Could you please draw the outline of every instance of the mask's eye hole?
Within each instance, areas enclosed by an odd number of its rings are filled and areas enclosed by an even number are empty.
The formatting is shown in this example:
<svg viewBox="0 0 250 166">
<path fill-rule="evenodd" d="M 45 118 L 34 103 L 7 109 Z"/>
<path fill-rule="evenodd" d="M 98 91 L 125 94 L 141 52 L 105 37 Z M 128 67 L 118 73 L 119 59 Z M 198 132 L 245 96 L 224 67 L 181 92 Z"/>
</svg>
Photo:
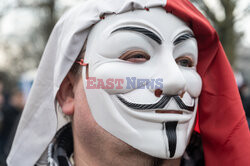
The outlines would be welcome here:
<svg viewBox="0 0 250 166">
<path fill-rule="evenodd" d="M 149 60 L 150 58 L 150 57 L 146 52 L 138 50 L 131 50 L 126 52 L 121 56 L 118 58 L 120 59 L 131 62 L 138 63 L 145 62 Z"/>
<path fill-rule="evenodd" d="M 183 57 L 179 57 L 176 59 L 176 63 L 181 66 L 186 67 L 193 67 L 194 65 L 192 58 L 187 56 L 181 56 Z"/>
</svg>

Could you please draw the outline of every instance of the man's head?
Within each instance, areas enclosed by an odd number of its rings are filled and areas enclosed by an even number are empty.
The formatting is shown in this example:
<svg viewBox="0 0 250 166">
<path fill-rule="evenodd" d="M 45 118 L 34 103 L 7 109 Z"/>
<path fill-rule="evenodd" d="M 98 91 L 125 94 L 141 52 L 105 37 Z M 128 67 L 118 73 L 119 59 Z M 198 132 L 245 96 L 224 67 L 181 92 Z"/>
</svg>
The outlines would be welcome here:
<svg viewBox="0 0 250 166">
<path fill-rule="evenodd" d="M 201 80 L 199 75 L 196 71 L 196 67 L 198 60 L 198 51 L 197 44 L 192 31 L 185 23 L 170 13 L 166 13 L 163 8 L 151 8 L 150 11 L 144 10 L 136 10 L 117 15 L 111 15 L 107 16 L 93 27 L 89 34 L 84 57 L 84 62 L 89 64 L 83 67 L 82 74 L 82 78 L 77 77 L 77 81 L 70 73 L 65 79 L 72 83 L 67 85 L 64 80 L 57 97 L 64 113 L 69 115 L 73 115 L 73 127 L 76 137 L 81 133 L 88 133 L 88 138 L 83 136 L 79 137 L 80 142 L 85 141 L 92 141 L 103 136 L 107 135 L 118 138 L 133 147 L 145 153 L 155 157 L 164 158 L 177 158 L 181 157 L 189 141 L 190 136 L 192 132 L 196 114 L 198 98 L 201 90 Z M 65 94 L 70 99 L 66 99 Z"/>
<path fill-rule="evenodd" d="M 187 0 L 96 0 L 87 1 L 71 10 L 60 19 L 53 30 L 46 47 L 28 100 L 24 109 L 8 159 L 8 165 L 34 165 L 39 161 L 40 163 L 55 162 L 51 156 L 51 147 L 60 132 L 68 126 L 66 119 L 61 116 L 56 100 L 58 100 L 65 114 L 73 116 L 73 127 L 75 143 L 79 145 L 89 141 L 96 142 L 95 147 L 101 148 L 104 144 L 93 137 L 99 134 L 103 140 L 112 140 L 102 135 L 109 135 L 119 143 L 134 150 L 136 149 L 149 155 L 164 158 L 176 158 L 181 156 L 187 144 L 192 128 L 197 108 L 197 99 L 199 95 L 199 113 L 196 131 L 200 130 L 206 165 L 229 165 L 235 162 L 236 157 L 238 165 L 249 165 L 248 153 L 250 148 L 249 131 L 233 74 L 216 32 L 204 16 Z M 86 40 L 87 43 L 82 71 L 82 78 L 78 77 L 78 83 L 74 76 L 68 74 Z M 104 156 L 107 152 L 106 147 L 101 153 L 100 158 Z M 201 82 L 199 75 L 202 79 L 202 90 L 200 96 Z M 61 93 L 62 101 L 58 98 Z M 197 73 L 195 68 L 197 63 Z M 99 79 L 94 82 L 94 78 Z"/>
</svg>

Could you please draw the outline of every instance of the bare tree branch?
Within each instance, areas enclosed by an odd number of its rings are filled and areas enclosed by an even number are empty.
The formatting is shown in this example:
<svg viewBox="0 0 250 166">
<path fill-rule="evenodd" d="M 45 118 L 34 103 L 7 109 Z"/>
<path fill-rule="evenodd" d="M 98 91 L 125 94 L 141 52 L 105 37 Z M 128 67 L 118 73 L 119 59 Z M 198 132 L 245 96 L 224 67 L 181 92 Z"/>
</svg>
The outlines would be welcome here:
<svg viewBox="0 0 250 166">
<path fill-rule="evenodd" d="M 209 18 L 210 18 L 212 22 L 216 23 L 215 24 L 219 23 L 219 22 L 216 18 L 215 14 L 208 6 L 203 0 L 191 0 L 194 2 L 198 4 L 199 6 L 205 13 L 208 17 Z"/>
</svg>

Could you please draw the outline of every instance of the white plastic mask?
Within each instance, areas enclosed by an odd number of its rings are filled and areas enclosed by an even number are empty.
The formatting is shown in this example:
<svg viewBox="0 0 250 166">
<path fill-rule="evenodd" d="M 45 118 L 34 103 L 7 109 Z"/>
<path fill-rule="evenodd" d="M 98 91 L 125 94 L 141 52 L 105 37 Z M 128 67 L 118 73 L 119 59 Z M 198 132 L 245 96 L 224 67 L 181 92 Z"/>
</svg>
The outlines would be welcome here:
<svg viewBox="0 0 250 166">
<path fill-rule="evenodd" d="M 190 28 L 182 21 L 162 8 L 151 8 L 149 11 L 145 10 L 138 10 L 116 15 L 111 15 L 107 16 L 93 27 L 89 35 L 87 43 L 84 61 L 88 64 L 88 70 L 85 66 L 83 72 L 84 88 L 90 108 L 94 118 L 99 125 L 107 131 L 118 138 L 137 149 L 152 156 L 163 158 L 177 158 L 182 156 L 189 141 L 196 115 L 198 99 L 201 89 L 202 84 L 201 79 L 196 70 L 198 55 L 197 43 Z M 159 96 L 155 95 L 156 89 L 161 89 L 163 93 Z"/>
</svg>

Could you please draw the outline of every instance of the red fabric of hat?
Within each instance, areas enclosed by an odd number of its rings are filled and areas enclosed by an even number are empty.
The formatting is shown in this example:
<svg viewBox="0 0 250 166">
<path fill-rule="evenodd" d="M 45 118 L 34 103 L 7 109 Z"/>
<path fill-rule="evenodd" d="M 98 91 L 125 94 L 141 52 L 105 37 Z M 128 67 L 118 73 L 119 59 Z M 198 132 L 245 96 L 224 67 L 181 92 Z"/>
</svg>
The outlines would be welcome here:
<svg viewBox="0 0 250 166">
<path fill-rule="evenodd" d="M 200 130 L 204 152 L 205 162 L 206 166 L 250 166 L 250 136 L 245 114 L 231 67 L 227 59 L 216 32 L 204 16 L 187 0 L 168 0 L 165 9 L 169 12 L 175 15 L 186 22 L 192 29 L 198 42 L 199 56 L 197 69 L 202 78 L 203 86 L 199 100 L 198 113 L 198 121 L 199 130 L 196 126 L 196 131 Z"/>
</svg>

